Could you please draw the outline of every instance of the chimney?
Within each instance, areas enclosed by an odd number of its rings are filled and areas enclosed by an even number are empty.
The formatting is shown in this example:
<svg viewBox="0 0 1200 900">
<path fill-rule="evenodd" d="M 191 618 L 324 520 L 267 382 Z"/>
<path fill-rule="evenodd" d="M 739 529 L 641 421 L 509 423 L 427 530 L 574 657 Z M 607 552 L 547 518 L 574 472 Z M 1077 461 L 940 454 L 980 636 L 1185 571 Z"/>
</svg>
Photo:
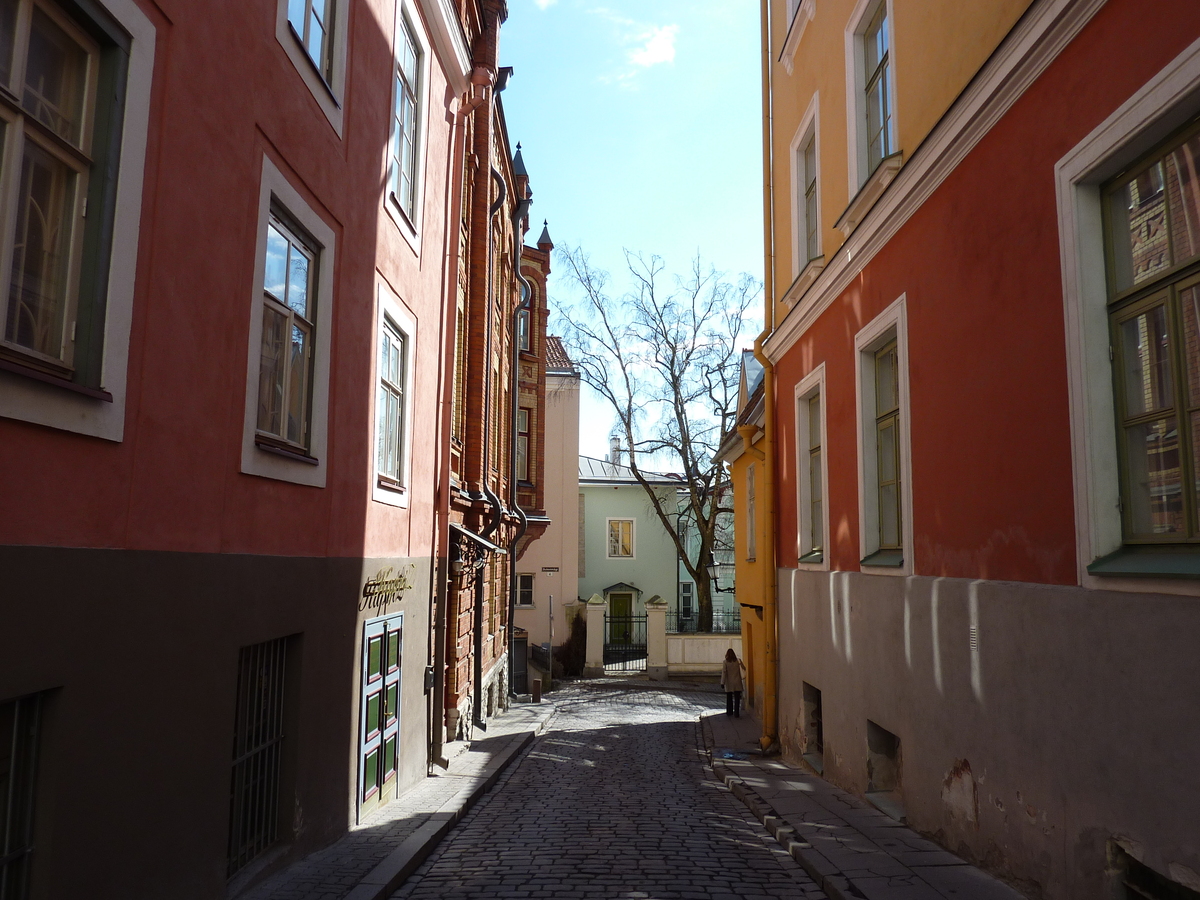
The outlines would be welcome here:
<svg viewBox="0 0 1200 900">
<path fill-rule="evenodd" d="M 620 440 L 618 436 L 614 435 L 610 437 L 610 451 L 609 462 L 615 465 L 620 465 L 620 456 L 621 452 L 620 447 Z"/>
</svg>

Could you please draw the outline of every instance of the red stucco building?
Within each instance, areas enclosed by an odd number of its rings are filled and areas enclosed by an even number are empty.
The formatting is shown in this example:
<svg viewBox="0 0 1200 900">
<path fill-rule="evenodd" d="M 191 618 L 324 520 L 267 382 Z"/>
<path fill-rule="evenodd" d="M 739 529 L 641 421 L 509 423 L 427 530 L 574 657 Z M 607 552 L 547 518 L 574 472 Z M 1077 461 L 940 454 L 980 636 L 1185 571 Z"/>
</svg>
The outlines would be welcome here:
<svg viewBox="0 0 1200 900">
<path fill-rule="evenodd" d="M 774 369 L 779 671 L 778 737 L 783 749 L 958 853 L 1005 876 L 1030 896 L 1064 898 L 1135 896 L 1193 896 L 1200 887 L 1200 789 L 1191 760 L 1197 739 L 1200 525 L 1197 519 L 1196 306 L 1200 81 L 1200 7 L 1186 2 L 1059 0 L 1031 3 L 918 146 L 891 147 L 887 177 L 865 180 L 879 195 L 838 221 L 846 240 L 775 298 L 787 300 L 764 349 Z M 888 2 L 884 27 L 918 11 Z M 899 43 L 888 65 L 920 67 Z M 901 96 L 894 115 L 910 114 L 920 98 Z M 845 47 L 863 38 L 849 23 Z"/>
<path fill-rule="evenodd" d="M 461 478 L 451 455 L 511 443 L 512 423 L 500 397 L 469 434 L 452 433 L 453 418 L 473 393 L 456 396 L 456 371 L 488 373 L 506 353 L 499 343 L 466 358 L 455 336 L 490 314 L 509 320 L 521 298 L 513 268 L 492 269 L 501 234 L 510 259 L 528 226 L 527 186 L 515 177 L 499 97 L 510 73 L 497 65 L 504 1 L 251 0 L 231 5 L 164 0 L 19 0 L 0 12 L 4 60 L 1 266 L 10 286 L 0 304 L 0 736 L 5 832 L 0 877 L 21 898 L 84 896 L 203 898 L 236 894 L 285 863 L 329 843 L 438 765 L 445 741 L 471 733 L 446 720 L 462 700 L 494 690 L 491 712 L 505 706 L 506 635 L 494 634 L 485 668 L 456 679 L 445 645 L 448 598 L 454 596 L 450 499 Z M 515 489 L 499 483 L 462 527 L 477 534 L 483 515 L 516 508 Z M 483 600 L 501 609 L 509 588 L 499 576 Z"/>
</svg>

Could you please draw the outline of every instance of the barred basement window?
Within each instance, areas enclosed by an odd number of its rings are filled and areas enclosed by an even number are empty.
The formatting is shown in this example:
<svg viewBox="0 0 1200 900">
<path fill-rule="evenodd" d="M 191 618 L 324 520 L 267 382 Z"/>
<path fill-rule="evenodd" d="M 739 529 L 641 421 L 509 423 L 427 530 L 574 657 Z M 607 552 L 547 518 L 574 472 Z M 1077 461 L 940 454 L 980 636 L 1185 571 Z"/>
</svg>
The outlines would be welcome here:
<svg viewBox="0 0 1200 900">
<path fill-rule="evenodd" d="M 281 755 L 284 738 L 284 696 L 287 637 L 240 649 L 239 657 L 231 787 L 227 877 L 231 877 L 276 841 L 280 798 Z"/>
<path fill-rule="evenodd" d="M 41 707 L 41 695 L 35 694 L 0 705 L 0 898 L 7 900 L 22 900 L 29 896 L 34 842 L 33 838 L 34 786 Z"/>
</svg>

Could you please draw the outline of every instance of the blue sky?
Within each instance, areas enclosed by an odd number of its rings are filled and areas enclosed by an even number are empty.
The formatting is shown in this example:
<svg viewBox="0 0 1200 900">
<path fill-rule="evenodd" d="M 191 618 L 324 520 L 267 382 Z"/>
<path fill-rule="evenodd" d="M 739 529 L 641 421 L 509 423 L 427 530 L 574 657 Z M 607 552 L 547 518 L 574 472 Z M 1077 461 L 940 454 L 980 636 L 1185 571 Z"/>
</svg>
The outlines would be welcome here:
<svg viewBox="0 0 1200 900">
<path fill-rule="evenodd" d="M 696 252 L 732 277 L 744 271 L 762 279 L 761 140 L 759 5 L 753 0 L 509 0 L 510 15 L 501 32 L 501 64 L 515 67 L 503 100 L 511 140 L 521 143 L 534 194 L 532 243 L 546 218 L 556 245 L 583 246 L 596 264 L 614 274 L 610 286 L 617 294 L 624 285 L 622 248 L 663 256 L 669 271 L 684 271 Z M 581 453 L 596 456 L 605 453 L 607 429 L 594 427 L 581 434 Z M 610 419 L 605 408 L 585 402 L 582 420 Z M 550 285 L 550 301 L 568 291 L 560 266 Z"/>
</svg>

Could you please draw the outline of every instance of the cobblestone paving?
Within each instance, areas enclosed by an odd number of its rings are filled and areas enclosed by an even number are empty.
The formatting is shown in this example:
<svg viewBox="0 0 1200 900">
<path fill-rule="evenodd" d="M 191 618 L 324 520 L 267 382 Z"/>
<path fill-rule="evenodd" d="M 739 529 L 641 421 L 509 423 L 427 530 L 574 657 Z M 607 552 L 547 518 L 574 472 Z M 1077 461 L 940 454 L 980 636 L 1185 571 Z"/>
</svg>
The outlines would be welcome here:
<svg viewBox="0 0 1200 900">
<path fill-rule="evenodd" d="M 432 857 L 393 896 L 393 900 L 422 900 L 447 898 L 591 900 L 598 898 L 661 900 L 764 900 L 771 898 L 823 899 L 825 895 L 726 789 L 712 780 L 697 749 L 699 713 L 724 705 L 723 695 L 711 690 L 665 690 L 591 683 L 555 693 L 556 714 L 532 748 L 446 839 Z"/>
</svg>

